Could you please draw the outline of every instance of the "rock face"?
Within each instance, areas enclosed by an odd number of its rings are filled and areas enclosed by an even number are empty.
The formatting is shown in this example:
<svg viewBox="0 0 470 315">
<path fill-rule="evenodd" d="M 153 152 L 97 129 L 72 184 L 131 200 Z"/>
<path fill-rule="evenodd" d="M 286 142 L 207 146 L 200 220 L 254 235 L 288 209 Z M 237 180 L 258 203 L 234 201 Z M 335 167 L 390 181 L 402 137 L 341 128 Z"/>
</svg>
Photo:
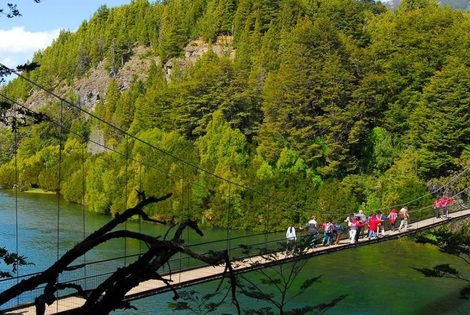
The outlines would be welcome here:
<svg viewBox="0 0 470 315">
<path fill-rule="evenodd" d="M 184 58 L 173 58 L 167 61 L 163 66 L 166 75 L 166 79 L 170 80 L 172 70 L 174 66 L 178 66 L 179 68 L 183 68 L 191 64 L 193 64 L 204 54 L 211 50 L 219 56 L 223 56 L 233 58 L 234 56 L 234 51 L 232 46 L 233 36 L 219 36 L 215 44 L 210 44 L 201 40 L 194 40 L 189 43 L 184 49 Z"/>
<path fill-rule="evenodd" d="M 162 65 L 160 58 L 153 53 L 151 47 L 138 46 L 134 48 L 131 57 L 119 70 L 116 75 L 111 76 L 105 68 L 103 61 L 96 68 L 89 70 L 87 74 L 81 78 L 76 80 L 70 86 L 60 82 L 55 86 L 49 89 L 54 95 L 36 89 L 31 91 L 31 93 L 24 105 L 33 110 L 37 110 L 44 105 L 50 102 L 56 102 L 57 98 L 54 96 L 64 97 L 68 102 L 70 94 L 78 96 L 74 104 L 88 111 L 93 111 L 97 102 L 106 98 L 106 93 L 109 85 L 112 80 L 116 80 L 120 90 L 124 91 L 128 89 L 132 81 L 136 78 L 145 79 L 148 70 L 152 63 L 163 68 L 166 74 L 166 79 L 170 80 L 172 71 L 175 67 L 184 68 L 196 62 L 201 56 L 211 50 L 218 55 L 233 58 L 235 53 L 232 46 L 233 37 L 229 36 L 220 36 L 215 43 L 211 44 L 198 39 L 191 41 L 184 49 L 182 58 L 172 58 Z"/>
<path fill-rule="evenodd" d="M 166 74 L 166 79 L 170 80 L 171 74 L 174 67 L 183 68 L 195 63 L 201 56 L 211 50 L 220 56 L 234 57 L 234 51 L 232 48 L 232 42 L 233 38 L 230 36 L 220 36 L 215 44 L 210 44 L 201 40 L 193 40 L 185 47 L 183 57 L 170 59 L 163 65 L 161 65 L 161 60 L 152 53 L 152 48 L 140 46 L 134 48 L 132 56 L 120 69 L 115 77 L 111 77 L 106 71 L 102 62 L 97 68 L 89 72 L 87 76 L 80 79 L 75 82 L 72 87 L 74 94 L 78 94 L 80 105 L 92 111 L 99 100 L 106 98 L 106 91 L 112 79 L 116 80 L 121 91 L 127 90 L 134 77 L 145 79 L 147 71 L 152 63 L 162 67 Z"/>
<path fill-rule="evenodd" d="M 37 112 L 44 106 L 48 104 L 61 102 L 67 107 L 74 106 L 82 109 L 90 113 L 94 110 L 98 102 L 106 99 L 106 93 L 111 82 L 115 80 L 120 90 L 125 92 L 130 86 L 132 81 L 139 79 L 145 80 L 149 68 L 153 64 L 163 68 L 165 72 L 167 81 L 171 80 L 172 71 L 176 68 L 183 69 L 195 63 L 201 56 L 210 51 L 222 57 L 234 58 L 235 52 L 232 46 L 233 36 L 220 36 L 215 43 L 208 43 L 202 40 L 198 39 L 191 41 L 184 49 L 182 57 L 178 58 L 172 58 L 162 65 L 160 58 L 154 55 L 151 47 L 139 46 L 133 48 L 132 55 L 120 68 L 118 72 L 112 76 L 106 69 L 104 60 L 95 68 L 89 70 L 85 76 L 75 80 L 72 84 L 64 82 L 55 82 L 55 86 L 38 88 L 32 89 L 26 101 L 22 102 L 23 106 Z M 104 142 L 105 142 L 102 130 L 91 130 L 89 152 L 94 153 L 103 152 L 105 147 Z"/>
</svg>

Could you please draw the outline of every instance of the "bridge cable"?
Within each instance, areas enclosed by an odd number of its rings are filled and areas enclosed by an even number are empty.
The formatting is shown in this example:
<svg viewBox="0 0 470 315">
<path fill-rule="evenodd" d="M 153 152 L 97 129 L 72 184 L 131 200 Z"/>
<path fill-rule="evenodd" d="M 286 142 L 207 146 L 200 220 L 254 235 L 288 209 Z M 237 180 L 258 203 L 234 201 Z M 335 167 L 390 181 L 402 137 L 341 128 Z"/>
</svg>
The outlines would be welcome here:
<svg viewBox="0 0 470 315">
<path fill-rule="evenodd" d="M 84 138 L 82 137 L 80 142 L 81 154 L 81 175 L 82 179 L 81 186 L 81 199 L 82 221 L 82 240 L 85 240 L 86 236 L 86 206 L 85 208 L 86 200 L 85 196 L 86 192 L 86 169 L 85 165 L 86 159 L 86 143 Z M 87 261 L 86 256 L 87 252 L 85 252 L 83 256 L 83 267 L 84 283 L 84 287 L 87 288 Z M 81 114 L 79 117 L 80 122 L 83 123 L 82 119 L 83 117 Z"/>
<path fill-rule="evenodd" d="M 14 108 L 13 125 L 12 130 L 13 128 L 14 138 L 13 144 L 14 146 L 14 167 L 15 169 L 14 174 L 13 185 L 15 196 L 15 243 L 16 241 L 15 247 L 15 251 L 20 257 L 19 238 L 19 211 L 18 202 L 19 184 L 18 186 L 19 181 L 18 160 L 18 143 L 19 143 L 17 130 L 18 126 L 18 121 L 17 117 L 16 104 L 13 104 Z M 20 266 L 18 264 L 16 271 L 17 280 L 16 278 L 17 283 L 19 283 Z M 17 305 L 20 301 L 19 296 L 17 296 Z"/>
<path fill-rule="evenodd" d="M 214 177 L 245 189 L 253 191 L 261 195 L 266 195 L 265 193 L 252 189 L 241 184 L 237 183 L 231 181 L 206 170 L 188 161 L 186 161 L 166 151 L 154 146 L 147 142 L 137 138 L 134 136 L 104 120 L 93 114 L 78 107 L 79 110 L 93 118 L 101 122 L 110 126 L 134 139 L 143 143 L 166 155 L 167 155 L 183 163 L 191 166 L 201 171 L 209 174 Z M 51 95 L 65 102 L 71 106 L 77 109 L 77 105 L 67 101 L 48 89 L 35 82 L 28 78 L 24 76 L 16 70 L 10 69 L 12 73 L 25 80 L 42 90 Z M 281 200 L 274 196 L 271 196 L 273 201 L 276 200 L 280 202 L 289 202 L 286 200 Z M 416 200 L 413 200 L 406 203 L 399 204 L 401 205 L 408 204 Z M 328 211 L 328 215 L 334 215 L 334 214 Z M 427 194 L 419 198 L 424 198 Z M 6 68 L 4 65 L 0 64 L 2 66 Z"/>
</svg>

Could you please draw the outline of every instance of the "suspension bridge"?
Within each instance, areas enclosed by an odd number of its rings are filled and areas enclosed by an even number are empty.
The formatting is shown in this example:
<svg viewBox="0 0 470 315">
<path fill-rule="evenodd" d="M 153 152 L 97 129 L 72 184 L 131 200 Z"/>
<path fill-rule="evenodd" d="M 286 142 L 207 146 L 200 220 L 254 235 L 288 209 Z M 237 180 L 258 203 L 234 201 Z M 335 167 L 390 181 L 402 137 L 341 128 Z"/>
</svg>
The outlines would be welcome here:
<svg viewBox="0 0 470 315">
<path fill-rule="evenodd" d="M 384 234 L 377 239 L 359 238 L 359 242 L 351 244 L 345 233 L 338 245 L 320 246 L 308 249 L 300 255 L 296 255 L 283 251 L 278 253 L 276 259 L 268 259 L 263 255 L 242 255 L 241 243 L 258 242 L 252 245 L 266 248 L 278 245 L 285 239 L 274 236 L 272 239 L 260 243 L 252 237 L 235 239 L 231 240 L 240 244 L 229 249 L 231 253 L 237 255 L 237 261 L 233 263 L 234 274 L 250 272 L 270 266 L 287 263 L 300 259 L 311 259 L 326 254 L 384 242 L 404 237 L 446 224 L 453 221 L 460 220 L 470 217 L 470 209 L 463 205 L 452 209 L 448 218 L 440 218 L 432 217 L 410 223 L 406 230 L 400 231 L 387 229 Z M 180 261 L 176 260 L 172 262 L 175 269 L 163 275 L 172 282 L 173 289 L 180 289 L 202 283 L 221 279 L 225 271 L 225 265 L 211 266 L 187 263 L 182 266 Z M 128 292 L 125 297 L 125 301 L 131 301 L 170 291 L 170 287 L 160 280 L 147 280 Z M 75 294 L 62 296 L 46 309 L 46 314 L 60 314 L 80 307 L 85 303 L 85 299 Z M 26 303 L 8 309 L 4 309 L 2 314 L 15 315 L 36 314 L 36 309 L 33 303 Z M 209 244 L 198 244 L 198 246 L 209 247 L 213 250 L 226 249 L 225 245 L 220 242 L 216 242 Z M 42 288 L 29 292 L 30 298 L 40 295 Z M 87 280 L 91 282 L 94 278 L 107 275 L 96 275 Z M 87 279 L 79 279 L 79 283 L 85 283 Z"/>
<path fill-rule="evenodd" d="M 122 192 L 127 201 L 137 188 L 141 191 L 149 191 L 158 181 L 158 189 L 174 192 L 173 202 L 167 207 L 177 209 L 180 220 L 192 216 L 192 204 L 191 193 L 196 191 L 199 196 L 210 198 L 214 190 L 223 195 L 222 204 L 218 204 L 226 218 L 227 237 L 219 241 L 207 243 L 195 243 L 187 246 L 194 251 L 203 253 L 209 250 L 227 250 L 231 256 L 240 260 L 234 265 L 235 273 L 248 272 L 274 264 L 260 256 L 244 254 L 244 244 L 262 248 L 278 248 L 280 242 L 285 242 L 284 232 L 273 232 L 274 222 L 270 221 L 271 209 L 279 208 L 287 209 L 291 207 L 290 201 L 282 200 L 207 171 L 121 129 L 86 110 L 83 106 L 70 102 L 18 73 L 14 74 L 45 93 L 58 104 L 58 112 L 56 117 L 48 117 L 47 122 L 55 130 L 59 149 L 55 151 L 57 164 L 53 168 L 55 183 L 54 187 L 59 193 L 64 185 L 62 179 L 63 173 L 75 171 L 77 179 L 81 181 L 82 191 L 78 201 L 84 205 L 87 184 L 85 164 L 91 147 L 95 153 L 103 153 L 111 155 L 110 160 L 119 161 L 125 166 L 121 172 L 123 179 L 114 181 L 114 189 Z M 408 230 L 401 232 L 387 231 L 385 235 L 377 240 L 363 240 L 351 245 L 346 238 L 337 246 L 323 247 L 312 249 L 302 255 L 302 259 L 308 259 L 328 253 L 374 244 L 402 237 L 470 216 L 470 211 L 465 203 L 465 193 L 469 187 L 462 186 L 458 179 L 469 174 L 470 167 L 450 179 L 445 187 L 438 187 L 442 191 L 450 192 L 449 196 L 460 201 L 451 207 L 451 219 L 437 219 L 432 216 L 431 205 L 411 210 L 413 222 Z M 59 283 L 76 283 L 90 292 L 111 275 L 113 271 L 142 254 L 129 255 L 124 247 L 122 256 L 103 261 L 86 261 L 79 266 L 71 266 L 70 271 L 59 276 Z M 177 289 L 222 278 L 224 266 L 209 267 L 201 262 L 187 257 L 179 257 L 170 261 L 167 271 L 161 273 L 172 280 L 172 286 Z M 242 198 L 241 190 L 252 199 L 257 198 L 261 201 L 257 218 L 262 226 L 262 232 L 244 237 L 231 237 L 229 231 L 233 230 L 232 221 L 235 206 Z M 117 138 L 121 139 L 123 146 L 109 145 L 98 139 L 89 137 L 70 125 L 70 112 L 82 121 L 92 120 L 103 129 L 111 129 Z M 7 314 L 35 314 L 34 299 L 42 294 L 45 285 L 41 285 L 0 306 L 0 312 Z M 84 299 L 68 290 L 64 290 L 57 294 L 57 300 L 46 309 L 46 314 L 57 314 L 78 308 L 84 303 Z M 0 94 L 3 99 L 12 106 L 4 120 L 10 119 L 16 148 L 21 137 L 17 128 L 20 121 L 26 122 L 26 113 L 32 110 L 5 95 Z M 125 300 L 130 301 L 169 291 L 171 289 L 162 282 L 155 279 L 143 282 L 127 293 Z M 63 169 L 64 161 L 69 158 L 66 153 L 65 135 L 71 134 L 80 140 L 78 144 L 80 154 L 73 157 L 79 162 L 72 165 L 77 169 Z M 12 278 L 0 280 L 0 292 L 26 279 L 35 275 L 17 275 Z M 60 229 L 62 202 L 58 193 L 56 214 L 57 228 L 55 240 L 59 254 Z M 15 154 L 15 168 L 12 173 L 11 184 L 17 191 L 21 182 L 18 157 Z M 280 252 L 275 264 L 286 263 L 299 258 Z M 313 209 L 303 209 L 308 214 L 314 213 L 323 220 L 327 217 L 338 217 L 339 214 L 323 213 Z M 429 198 L 435 191 L 414 200 L 407 201 L 403 204 L 411 205 L 423 198 Z M 203 174 L 211 180 L 198 181 L 195 174 Z M 17 234 L 20 234 L 22 222 L 16 220 Z M 20 253 L 17 235 L 17 247 L 9 250 Z M 381 210 L 385 210 L 402 205 L 395 205 Z M 86 266 L 86 274 L 80 271 Z M 210 213 L 204 219 L 210 220 Z M 108 272 L 99 272 L 105 268 Z M 135 182 L 133 187 L 128 184 Z"/>
</svg>

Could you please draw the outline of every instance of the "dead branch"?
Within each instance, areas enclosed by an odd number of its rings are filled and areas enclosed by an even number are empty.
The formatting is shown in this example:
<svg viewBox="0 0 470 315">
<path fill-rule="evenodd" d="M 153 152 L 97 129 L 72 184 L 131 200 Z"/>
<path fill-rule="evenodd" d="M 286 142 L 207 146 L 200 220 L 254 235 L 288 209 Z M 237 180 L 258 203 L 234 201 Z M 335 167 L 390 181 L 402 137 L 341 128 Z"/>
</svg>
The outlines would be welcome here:
<svg viewBox="0 0 470 315">
<path fill-rule="evenodd" d="M 228 272 L 232 283 L 232 299 L 240 312 L 235 296 L 235 278 L 227 251 L 217 252 L 209 254 L 198 254 L 186 247 L 182 246 L 183 242 L 182 236 L 184 229 L 191 228 L 200 235 L 204 235 L 198 226 L 196 221 L 188 220 L 183 221 L 177 228 L 171 240 L 161 240 L 160 238 L 126 230 L 111 231 L 117 226 L 135 215 L 139 215 L 145 220 L 153 222 L 164 223 L 150 218 L 143 210 L 146 205 L 165 200 L 171 196 L 171 193 L 159 198 L 151 197 L 143 199 L 135 206 L 116 216 L 109 222 L 76 245 L 44 272 L 23 281 L 0 294 L 0 305 L 26 291 L 31 290 L 42 284 L 46 284 L 43 293 L 35 299 L 36 313 L 40 315 L 45 313 L 46 305 L 51 305 L 55 300 L 55 293 L 66 288 L 74 288 L 78 294 L 86 300 L 82 307 L 62 313 L 60 314 L 107 314 L 116 309 L 133 307 L 124 300 L 127 293 L 142 282 L 153 279 L 161 281 L 173 291 L 174 299 L 178 299 L 178 293 L 172 285 L 171 281 L 159 273 L 160 268 L 166 265 L 175 254 L 182 253 L 213 266 L 225 264 L 224 278 Z M 70 267 L 69 265 L 85 253 L 99 245 L 116 238 L 130 238 L 146 242 L 149 248 L 132 263 L 127 266 L 118 269 L 94 289 L 86 293 L 79 284 L 63 284 L 57 282 L 59 274 L 65 271 L 77 269 L 85 265 Z"/>
</svg>

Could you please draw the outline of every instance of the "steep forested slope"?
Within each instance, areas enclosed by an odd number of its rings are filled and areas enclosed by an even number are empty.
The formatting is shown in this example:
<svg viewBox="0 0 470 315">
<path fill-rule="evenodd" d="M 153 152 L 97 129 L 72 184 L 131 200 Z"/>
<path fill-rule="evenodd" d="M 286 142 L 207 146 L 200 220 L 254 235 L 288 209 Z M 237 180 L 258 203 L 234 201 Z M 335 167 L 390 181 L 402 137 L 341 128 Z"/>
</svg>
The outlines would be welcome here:
<svg viewBox="0 0 470 315">
<path fill-rule="evenodd" d="M 75 111 L 62 112 L 60 104 L 29 82 L 18 78 L 2 89 L 2 94 L 52 117 L 60 117 L 66 126 L 52 127 L 45 122 L 22 128 L 14 139 L 9 128 L 1 131 L 0 186 L 9 187 L 16 182 L 24 189 L 36 186 L 59 191 L 67 200 L 86 203 L 91 211 L 114 213 L 135 201 L 136 196 L 125 192 L 143 188 L 149 193 L 164 189 L 185 190 L 174 182 L 169 186 L 156 180 L 160 175 L 147 172 L 150 179 L 145 183 L 128 175 L 130 166 L 124 161 L 110 157 L 110 151 L 128 150 L 171 172 L 176 167 L 167 160 L 157 158 L 115 130 L 122 130 L 206 170 L 184 175 L 202 186 L 212 181 L 210 173 L 285 201 L 289 208 L 278 208 L 269 216 L 274 229 L 293 221 L 304 222 L 314 210 L 324 216 L 341 216 L 359 208 L 373 210 L 414 200 L 416 207 L 429 203 L 432 196 L 417 198 L 427 194 L 430 186 L 441 185 L 451 173 L 466 168 L 469 160 L 470 18 L 467 12 L 440 6 L 437 1 L 404 1 L 394 12 L 373 1 L 335 0 L 177 0 L 153 3 L 144 0 L 135 0 L 128 5 L 111 9 L 103 6 L 75 32 L 64 31 L 52 45 L 33 58 L 42 66 L 24 76 L 89 110 L 100 119 L 113 125 L 84 119 Z M 194 216 L 216 226 L 226 225 L 228 219 L 222 209 L 227 193 L 223 184 L 204 194 L 196 189 L 187 192 Z M 265 201 L 240 186 L 230 192 L 230 202 L 236 213 L 230 219 L 239 228 L 257 228 L 267 220 L 261 209 Z M 152 215 L 175 221 L 180 220 L 183 203 L 174 202 L 165 211 L 155 209 Z M 61 169 L 62 187 L 57 187 L 57 164 L 66 165 Z M 90 171 L 85 175 L 79 173 L 77 163 L 83 163 Z M 81 177 L 86 177 L 85 197 L 81 192 Z M 80 147 L 84 138 L 88 141 L 85 155 Z M 71 130 L 68 134 L 57 137 L 59 130 Z M 117 188 L 111 184 L 117 179 L 121 186 Z M 22 170 L 17 177 L 13 175 L 18 168 Z M 16 152 L 14 141 L 21 143 Z M 64 149 L 59 161 L 55 156 Z"/>
</svg>

